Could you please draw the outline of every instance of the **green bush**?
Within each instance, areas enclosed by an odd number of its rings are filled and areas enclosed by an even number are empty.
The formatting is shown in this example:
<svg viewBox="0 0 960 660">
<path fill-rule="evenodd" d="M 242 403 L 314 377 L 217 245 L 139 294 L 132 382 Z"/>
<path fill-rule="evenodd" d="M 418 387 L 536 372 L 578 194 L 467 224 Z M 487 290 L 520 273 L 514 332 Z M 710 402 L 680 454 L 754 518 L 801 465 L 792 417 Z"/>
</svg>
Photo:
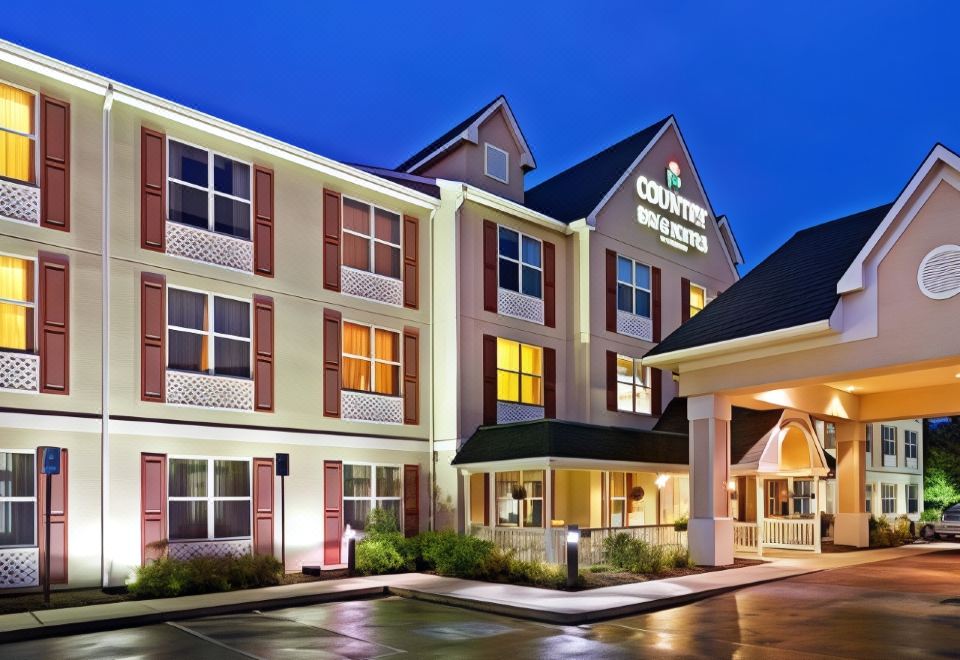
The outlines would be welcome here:
<svg viewBox="0 0 960 660">
<path fill-rule="evenodd" d="M 688 527 L 688 516 L 681 516 L 675 520 L 674 525 L 674 530 L 678 532 L 687 531 Z"/>
<path fill-rule="evenodd" d="M 658 546 L 652 545 L 640 539 L 632 538 L 629 534 L 621 532 L 605 539 L 603 544 L 605 561 L 618 569 L 641 574 L 657 574 L 673 568 L 684 568 L 692 566 L 689 552 L 685 547 L 672 545 L 664 546 Z"/>
<path fill-rule="evenodd" d="M 374 508 L 369 512 L 366 522 L 365 529 L 365 533 L 368 538 L 382 534 L 391 534 L 400 532 L 397 522 L 396 513 L 380 508 Z"/>
<path fill-rule="evenodd" d="M 615 569 L 611 566 L 603 564 L 597 564 L 596 565 L 592 565 L 587 569 L 591 573 L 602 573 L 611 572 Z"/>
<path fill-rule="evenodd" d="M 896 547 L 913 541 L 914 536 L 911 532 L 911 521 L 905 516 L 901 516 L 892 522 L 885 515 L 881 515 L 879 519 L 871 516 L 869 524 L 870 547 Z"/>
<path fill-rule="evenodd" d="M 515 560 L 511 559 L 508 565 L 507 580 L 513 584 L 522 584 L 550 588 L 561 588 L 566 585 L 567 571 L 566 566 L 552 565 L 540 562 Z M 583 581 L 578 575 L 578 582 Z"/>
<path fill-rule="evenodd" d="M 239 558 L 227 557 L 199 557 L 188 560 L 164 558 L 137 569 L 135 581 L 128 586 L 128 591 L 137 598 L 158 598 L 227 591 L 280 584 L 284 570 L 276 557 L 263 555 L 245 555 Z"/>
<path fill-rule="evenodd" d="M 394 544 L 391 539 L 374 537 L 362 540 L 356 547 L 356 568 L 358 572 L 367 575 L 372 575 L 398 572 L 407 568 L 407 561 Z"/>
<path fill-rule="evenodd" d="M 934 508 L 926 508 L 920 515 L 920 521 L 925 523 L 932 522 L 937 522 L 941 520 L 942 514 L 942 509 Z"/>
</svg>

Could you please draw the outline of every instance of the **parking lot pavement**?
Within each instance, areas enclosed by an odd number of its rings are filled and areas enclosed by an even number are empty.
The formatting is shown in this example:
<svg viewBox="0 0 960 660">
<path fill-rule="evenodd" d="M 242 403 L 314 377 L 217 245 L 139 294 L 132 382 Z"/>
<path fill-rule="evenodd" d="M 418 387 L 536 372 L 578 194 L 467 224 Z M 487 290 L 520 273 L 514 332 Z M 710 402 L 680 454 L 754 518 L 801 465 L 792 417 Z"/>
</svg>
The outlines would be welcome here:
<svg viewBox="0 0 960 660">
<path fill-rule="evenodd" d="M 581 626 L 550 625 L 396 597 L 351 601 L 236 615 L 200 618 L 177 623 L 11 644 L 0 647 L 3 658 L 110 658 L 133 657 L 168 658 L 377 658 L 401 655 L 411 658 L 493 658 L 501 660 L 536 658 L 735 657 L 739 658 L 860 657 L 956 657 L 960 644 L 960 553 L 959 549 L 811 574 L 749 588 L 664 611 Z"/>
</svg>

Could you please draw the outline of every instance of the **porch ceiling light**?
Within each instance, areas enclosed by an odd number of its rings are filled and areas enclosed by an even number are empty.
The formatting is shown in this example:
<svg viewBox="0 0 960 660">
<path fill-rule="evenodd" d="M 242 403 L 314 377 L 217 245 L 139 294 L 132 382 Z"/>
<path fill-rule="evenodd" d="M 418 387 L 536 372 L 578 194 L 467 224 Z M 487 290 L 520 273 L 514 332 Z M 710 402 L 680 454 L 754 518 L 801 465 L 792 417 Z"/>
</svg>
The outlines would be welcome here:
<svg viewBox="0 0 960 660">
<path fill-rule="evenodd" d="M 669 479 L 669 475 L 661 474 L 656 477 L 655 481 L 655 485 L 656 485 L 658 489 L 662 489 L 667 483 Z M 960 377 L 960 375 L 957 376 Z"/>
</svg>

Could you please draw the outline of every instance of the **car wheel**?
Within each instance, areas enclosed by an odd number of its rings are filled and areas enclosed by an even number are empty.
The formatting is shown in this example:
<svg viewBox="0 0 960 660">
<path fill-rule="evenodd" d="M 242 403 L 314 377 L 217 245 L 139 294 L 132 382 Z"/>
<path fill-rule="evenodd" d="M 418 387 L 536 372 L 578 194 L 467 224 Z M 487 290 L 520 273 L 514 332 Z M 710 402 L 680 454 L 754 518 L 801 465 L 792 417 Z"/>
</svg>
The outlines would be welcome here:
<svg viewBox="0 0 960 660">
<path fill-rule="evenodd" d="M 926 524 L 921 528 L 920 535 L 922 538 L 929 541 L 937 538 L 934 528 L 931 524 Z"/>
</svg>

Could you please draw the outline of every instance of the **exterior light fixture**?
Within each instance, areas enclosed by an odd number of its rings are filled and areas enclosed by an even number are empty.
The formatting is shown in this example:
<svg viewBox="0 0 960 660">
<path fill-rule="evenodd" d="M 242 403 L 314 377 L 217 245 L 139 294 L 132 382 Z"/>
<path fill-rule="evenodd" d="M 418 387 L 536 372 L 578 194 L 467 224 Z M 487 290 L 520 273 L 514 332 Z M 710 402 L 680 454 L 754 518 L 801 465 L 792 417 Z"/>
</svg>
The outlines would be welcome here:
<svg viewBox="0 0 960 660">
<path fill-rule="evenodd" d="M 567 575 L 566 584 L 567 588 L 572 588 L 577 585 L 579 569 L 579 547 L 580 533 L 578 525 L 572 524 L 567 527 L 566 543 L 567 541 Z"/>
<path fill-rule="evenodd" d="M 655 481 L 655 485 L 656 485 L 658 489 L 662 489 L 667 483 L 669 479 L 669 475 L 661 474 L 656 477 Z M 960 377 L 960 374 L 957 375 Z"/>
<path fill-rule="evenodd" d="M 847 387 L 846 390 L 848 393 L 852 393 L 856 388 L 855 386 L 851 385 Z"/>
<path fill-rule="evenodd" d="M 356 533 L 349 524 L 347 526 L 344 535 L 347 542 L 347 563 L 348 575 L 352 576 L 356 575 Z"/>
</svg>

